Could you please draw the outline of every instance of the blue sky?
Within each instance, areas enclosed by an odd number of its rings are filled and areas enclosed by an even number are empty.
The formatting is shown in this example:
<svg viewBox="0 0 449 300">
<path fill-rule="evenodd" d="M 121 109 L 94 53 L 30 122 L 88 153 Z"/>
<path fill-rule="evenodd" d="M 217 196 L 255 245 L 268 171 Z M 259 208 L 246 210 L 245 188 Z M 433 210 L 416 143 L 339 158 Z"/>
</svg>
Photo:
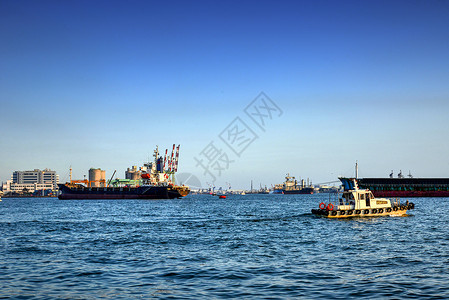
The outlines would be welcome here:
<svg viewBox="0 0 449 300">
<path fill-rule="evenodd" d="M 6 181 L 15 170 L 52 168 L 57 171 L 62 181 L 67 180 L 69 166 L 73 167 L 75 177 L 82 178 L 90 167 L 101 167 L 110 176 L 115 169 L 122 179 L 126 168 L 147 161 L 156 145 L 164 149 L 181 143 L 179 173 L 193 173 L 205 187 L 212 179 L 195 161 L 211 141 L 232 161 L 220 174 L 215 169 L 217 187 L 229 182 L 233 188 L 248 188 L 251 180 L 257 185 L 280 183 L 287 172 L 299 178 L 310 178 L 315 183 L 336 180 L 338 175 L 353 175 L 355 160 L 359 161 L 361 177 L 387 176 L 391 170 L 427 177 L 449 177 L 448 113 L 449 109 L 449 2 L 443 1 L 95 1 L 0 1 L 0 181 Z M 218 136 L 238 116 L 258 137 L 238 157 Z M 262 91 L 283 111 L 268 121 L 263 132 L 243 111 Z"/>
</svg>

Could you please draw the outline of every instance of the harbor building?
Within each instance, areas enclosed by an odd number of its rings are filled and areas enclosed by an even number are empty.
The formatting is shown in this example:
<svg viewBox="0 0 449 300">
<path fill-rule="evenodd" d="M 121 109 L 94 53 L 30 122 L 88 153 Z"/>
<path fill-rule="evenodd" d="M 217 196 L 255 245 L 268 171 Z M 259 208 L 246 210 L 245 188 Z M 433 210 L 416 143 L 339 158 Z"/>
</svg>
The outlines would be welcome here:
<svg viewBox="0 0 449 300">
<path fill-rule="evenodd" d="M 11 175 L 11 179 L 2 184 L 2 189 L 5 194 L 14 193 L 18 194 L 25 193 L 35 193 L 36 191 L 47 190 L 58 190 L 59 176 L 56 172 L 49 169 L 40 170 L 38 169 L 27 171 L 16 171 Z"/>
<path fill-rule="evenodd" d="M 92 168 L 90 169 L 89 170 L 89 176 L 90 186 L 93 187 L 104 187 L 106 186 L 105 181 L 105 170 L 101 170 L 100 168 Z"/>
<path fill-rule="evenodd" d="M 127 170 L 125 172 L 125 178 L 131 180 L 138 180 L 141 178 L 141 174 L 142 174 L 141 168 L 138 169 L 137 166 L 132 166 L 132 168 L 127 168 Z"/>
</svg>

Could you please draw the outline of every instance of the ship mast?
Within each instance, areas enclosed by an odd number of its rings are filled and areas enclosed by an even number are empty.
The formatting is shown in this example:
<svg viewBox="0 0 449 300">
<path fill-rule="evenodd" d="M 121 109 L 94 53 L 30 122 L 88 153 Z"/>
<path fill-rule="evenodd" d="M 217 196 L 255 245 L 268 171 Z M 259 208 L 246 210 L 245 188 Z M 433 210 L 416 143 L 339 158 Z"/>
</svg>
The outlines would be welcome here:
<svg viewBox="0 0 449 300">
<path fill-rule="evenodd" d="M 168 156 L 167 158 L 168 153 L 168 149 L 167 148 L 165 152 L 164 163 L 163 169 L 165 172 L 166 168 L 166 165 L 168 165 Z"/>
<path fill-rule="evenodd" d="M 178 145 L 176 149 L 175 161 L 174 172 L 177 172 L 178 168 L 179 156 L 179 151 L 180 145 Z"/>
<path fill-rule="evenodd" d="M 355 179 L 359 178 L 358 177 L 358 162 L 356 159 L 355 170 Z"/>
</svg>

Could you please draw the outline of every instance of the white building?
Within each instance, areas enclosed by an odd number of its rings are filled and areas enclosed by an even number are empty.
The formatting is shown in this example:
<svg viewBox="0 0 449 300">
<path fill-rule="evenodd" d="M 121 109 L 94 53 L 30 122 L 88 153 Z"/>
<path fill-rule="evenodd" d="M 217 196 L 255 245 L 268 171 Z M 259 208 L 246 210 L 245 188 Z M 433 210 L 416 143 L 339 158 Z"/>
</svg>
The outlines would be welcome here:
<svg viewBox="0 0 449 300">
<path fill-rule="evenodd" d="M 30 171 L 16 171 L 11 175 L 11 179 L 2 184 L 2 189 L 5 194 L 11 192 L 20 193 L 24 191 L 30 192 L 32 193 L 39 190 L 54 190 L 58 188 L 57 184 L 59 183 L 59 175 L 55 174 L 57 172 L 47 169 L 42 170 L 37 169 Z"/>
</svg>

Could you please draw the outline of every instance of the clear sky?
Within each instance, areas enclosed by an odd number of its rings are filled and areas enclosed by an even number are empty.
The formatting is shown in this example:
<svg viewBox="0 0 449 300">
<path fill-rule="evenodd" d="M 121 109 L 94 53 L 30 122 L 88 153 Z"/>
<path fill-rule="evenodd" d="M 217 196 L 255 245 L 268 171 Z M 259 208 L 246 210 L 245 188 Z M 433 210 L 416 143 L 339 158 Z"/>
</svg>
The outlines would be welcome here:
<svg viewBox="0 0 449 300">
<path fill-rule="evenodd" d="M 13 171 L 49 168 L 57 171 L 62 181 L 67 181 L 70 165 L 76 178 L 81 178 L 92 167 L 105 169 L 107 178 L 115 170 L 122 179 L 126 168 L 146 162 L 157 144 L 162 150 L 181 143 L 179 172 L 194 174 L 205 188 L 214 180 L 207 170 L 215 176 L 215 186 L 225 186 L 228 181 L 233 188 L 248 188 L 252 179 L 255 186 L 281 183 L 286 173 L 318 183 L 336 180 L 338 175 L 353 176 L 355 160 L 359 162 L 359 176 L 364 177 L 385 177 L 392 171 L 406 173 L 410 170 L 415 177 L 449 177 L 449 1 L 14 1 L 0 1 L 0 181 L 8 180 Z M 258 106 L 263 113 L 261 91 L 270 99 L 262 97 L 274 110 L 265 111 L 264 126 L 260 127 L 244 111 Z M 210 163 L 203 169 L 197 162 Z"/>
</svg>

